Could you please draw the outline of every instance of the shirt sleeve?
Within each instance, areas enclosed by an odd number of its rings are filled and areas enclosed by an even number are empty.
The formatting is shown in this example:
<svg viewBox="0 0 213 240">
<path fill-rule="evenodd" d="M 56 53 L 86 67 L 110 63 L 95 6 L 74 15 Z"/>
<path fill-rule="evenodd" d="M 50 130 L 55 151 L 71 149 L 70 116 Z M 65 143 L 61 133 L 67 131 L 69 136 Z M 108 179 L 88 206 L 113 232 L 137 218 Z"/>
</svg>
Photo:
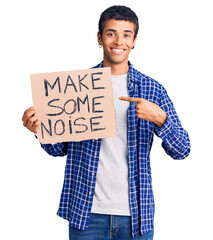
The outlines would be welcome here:
<svg viewBox="0 0 213 240">
<path fill-rule="evenodd" d="M 41 147 L 50 155 L 55 157 L 59 156 L 63 156 L 67 155 L 68 143 L 69 142 L 64 142 L 62 143 L 58 143 L 51 145 L 53 144 L 41 144 Z"/>
<path fill-rule="evenodd" d="M 162 146 L 168 155 L 169 155 L 174 159 L 183 159 L 187 157 L 189 155 L 191 147 L 190 142 L 189 136 L 186 130 L 184 130 L 182 126 L 178 116 L 175 110 L 174 106 L 165 89 L 163 87 L 163 90 L 161 100 L 159 106 L 165 111 L 167 115 L 167 119 L 165 124 L 160 128 L 156 126 L 155 127 L 155 132 L 157 136 L 159 136 L 162 140 Z"/>
</svg>

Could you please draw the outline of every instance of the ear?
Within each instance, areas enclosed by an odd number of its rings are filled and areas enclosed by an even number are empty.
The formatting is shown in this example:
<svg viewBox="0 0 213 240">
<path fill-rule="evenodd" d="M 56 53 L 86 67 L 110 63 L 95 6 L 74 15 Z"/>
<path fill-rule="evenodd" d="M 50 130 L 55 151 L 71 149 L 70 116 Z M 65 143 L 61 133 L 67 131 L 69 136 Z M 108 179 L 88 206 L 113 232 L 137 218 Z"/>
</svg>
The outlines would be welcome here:
<svg viewBox="0 0 213 240">
<path fill-rule="evenodd" d="M 98 43 L 99 45 L 103 45 L 102 39 L 99 31 L 97 34 Z"/>
<path fill-rule="evenodd" d="M 138 35 L 137 34 L 133 42 L 133 46 L 134 48 L 136 43 L 137 37 Z"/>
</svg>

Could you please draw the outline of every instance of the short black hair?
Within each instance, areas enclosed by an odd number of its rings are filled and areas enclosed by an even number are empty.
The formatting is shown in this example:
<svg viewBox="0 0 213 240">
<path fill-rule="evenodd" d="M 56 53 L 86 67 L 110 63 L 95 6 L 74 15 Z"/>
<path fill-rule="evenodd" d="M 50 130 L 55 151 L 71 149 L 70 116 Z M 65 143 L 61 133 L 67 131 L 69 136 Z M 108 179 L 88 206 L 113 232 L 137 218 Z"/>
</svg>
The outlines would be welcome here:
<svg viewBox="0 0 213 240">
<path fill-rule="evenodd" d="M 99 21 L 99 32 L 101 37 L 102 37 L 104 26 L 105 28 L 105 22 L 108 20 L 112 19 L 119 20 L 123 20 L 133 22 L 135 25 L 135 33 L 134 38 L 137 36 L 139 28 L 139 25 L 138 18 L 134 11 L 133 11 L 128 7 L 120 5 L 115 5 L 106 9 L 101 15 Z"/>
</svg>

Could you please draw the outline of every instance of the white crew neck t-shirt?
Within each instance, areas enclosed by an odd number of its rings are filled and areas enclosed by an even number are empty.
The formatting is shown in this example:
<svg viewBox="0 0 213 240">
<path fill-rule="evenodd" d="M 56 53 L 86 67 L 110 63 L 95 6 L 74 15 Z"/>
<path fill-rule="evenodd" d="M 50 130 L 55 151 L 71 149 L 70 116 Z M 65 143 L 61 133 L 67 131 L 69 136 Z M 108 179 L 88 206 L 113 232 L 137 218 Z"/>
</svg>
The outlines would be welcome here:
<svg viewBox="0 0 213 240">
<path fill-rule="evenodd" d="M 113 89 L 114 103 L 116 114 L 117 128 L 116 137 L 112 138 L 103 138 L 101 141 L 101 145 L 97 175 L 95 191 L 91 213 L 95 213 L 114 215 L 121 215 L 130 216 L 129 194 L 128 173 L 128 157 L 127 134 L 127 111 L 129 106 L 129 102 L 119 100 L 118 97 L 121 96 L 128 96 L 127 85 L 128 74 L 123 75 L 112 75 L 112 85 Z"/>
</svg>

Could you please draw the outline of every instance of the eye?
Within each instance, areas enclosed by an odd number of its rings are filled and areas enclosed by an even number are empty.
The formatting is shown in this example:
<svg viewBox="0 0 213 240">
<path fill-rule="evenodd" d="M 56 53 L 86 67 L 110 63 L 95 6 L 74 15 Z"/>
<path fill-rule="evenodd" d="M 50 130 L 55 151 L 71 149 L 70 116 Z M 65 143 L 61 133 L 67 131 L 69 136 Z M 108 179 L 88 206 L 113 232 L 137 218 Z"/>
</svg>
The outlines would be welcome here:
<svg viewBox="0 0 213 240">
<path fill-rule="evenodd" d="M 106 34 L 108 35 L 106 36 L 113 37 L 116 35 L 112 32 Z"/>
<path fill-rule="evenodd" d="M 125 39 L 126 38 L 130 38 L 132 36 L 129 34 L 124 34 Z"/>
</svg>

